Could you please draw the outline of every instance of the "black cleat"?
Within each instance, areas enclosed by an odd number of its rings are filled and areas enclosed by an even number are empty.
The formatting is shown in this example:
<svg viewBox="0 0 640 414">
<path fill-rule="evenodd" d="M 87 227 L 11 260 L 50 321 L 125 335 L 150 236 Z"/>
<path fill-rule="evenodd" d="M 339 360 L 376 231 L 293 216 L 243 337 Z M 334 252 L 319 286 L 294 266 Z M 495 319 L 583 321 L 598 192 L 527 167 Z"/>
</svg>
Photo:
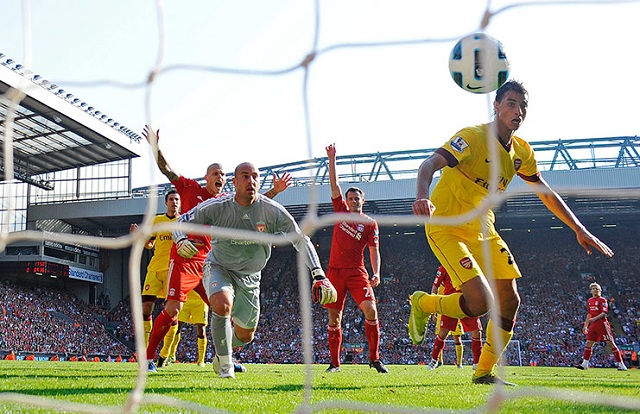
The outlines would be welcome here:
<svg viewBox="0 0 640 414">
<path fill-rule="evenodd" d="M 380 360 L 378 360 L 369 363 L 370 368 L 374 368 L 376 369 L 378 373 L 388 373 L 389 371 L 385 366 Z"/>
</svg>

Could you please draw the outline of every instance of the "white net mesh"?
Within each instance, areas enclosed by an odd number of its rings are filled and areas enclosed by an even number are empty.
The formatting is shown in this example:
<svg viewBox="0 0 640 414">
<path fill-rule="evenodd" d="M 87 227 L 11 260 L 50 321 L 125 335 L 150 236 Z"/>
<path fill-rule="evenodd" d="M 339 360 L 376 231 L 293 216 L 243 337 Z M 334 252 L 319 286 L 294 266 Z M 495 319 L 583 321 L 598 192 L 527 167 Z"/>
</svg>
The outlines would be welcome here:
<svg viewBox="0 0 640 414">
<path fill-rule="evenodd" d="M 519 55 L 543 47 L 548 54 L 542 58 L 550 64 L 542 70 L 553 71 L 559 79 L 554 99 L 580 99 L 584 92 L 592 100 L 593 84 L 569 84 L 580 74 L 564 72 L 562 61 L 577 56 L 588 64 L 589 59 L 625 59 L 606 55 L 608 44 L 627 42 L 630 54 L 638 40 L 620 38 L 618 34 L 601 33 L 586 24 L 564 29 L 563 36 L 573 39 L 576 31 L 585 36 L 597 33 L 599 43 L 579 40 L 569 50 L 536 44 L 535 34 L 543 26 L 563 26 L 587 9 L 597 8 L 607 18 L 609 12 L 621 19 L 638 15 L 638 1 L 558 1 L 487 4 L 466 1 L 464 13 L 453 13 L 460 5 L 440 4 L 442 10 L 422 4 L 414 11 L 404 2 L 361 2 L 363 21 L 341 20 L 340 2 L 308 2 L 293 11 L 301 21 L 300 36 L 277 38 L 280 42 L 288 42 L 296 52 L 285 56 L 275 55 L 261 40 L 249 45 L 251 59 L 233 55 L 236 51 L 225 50 L 224 33 L 215 38 L 196 40 L 204 53 L 220 57 L 212 60 L 185 58 L 181 61 L 165 62 L 166 48 L 180 48 L 180 42 L 195 41 L 166 26 L 177 24 L 159 0 L 155 5 L 156 33 L 144 33 L 145 49 L 139 53 L 149 62 L 147 81 L 140 82 L 141 73 L 123 73 L 119 77 L 81 81 L 60 80 L 61 84 L 78 87 L 108 87 L 111 92 L 131 96 L 129 91 L 145 89 L 142 116 L 152 128 L 158 123 L 156 113 L 168 113 L 167 105 L 154 99 L 168 88 L 191 83 L 188 75 L 193 72 L 210 72 L 211 90 L 217 91 L 205 114 L 197 102 L 189 108 L 190 116 L 211 117 L 214 125 L 218 119 L 216 108 L 229 104 L 239 112 L 231 124 L 240 126 L 260 108 L 268 107 L 270 98 L 251 96 L 253 82 L 272 83 L 270 95 L 297 102 L 297 111 L 276 120 L 295 125 L 306 138 L 287 142 L 287 158 L 303 159 L 316 157 L 339 124 L 341 136 L 367 137 L 359 125 L 371 124 L 391 137 L 424 135 L 424 125 L 416 127 L 423 113 L 439 113 L 444 103 L 430 91 L 430 80 L 443 79 L 447 59 L 434 59 L 430 52 L 446 52 L 457 39 L 473 31 L 486 30 L 505 43 L 516 74 Z M 133 247 L 129 267 L 130 292 L 140 292 L 140 262 L 144 243 L 151 232 L 166 230 L 168 225 L 152 228 L 151 219 L 157 210 L 156 199 L 151 196 L 140 232 L 114 239 L 42 232 L 0 233 L 0 249 L 16 241 L 45 239 L 108 248 Z M 18 394 L 4 394 L 1 400 L 81 412 L 134 412 L 143 401 L 202 412 L 219 412 L 211 408 L 172 398 L 145 394 L 147 364 L 141 357 L 137 384 L 125 406 L 112 408 L 68 403 Z M 304 266 L 299 259 L 300 310 L 303 321 L 303 347 L 307 366 L 304 397 L 298 412 L 309 412 L 332 408 L 340 408 L 373 412 L 414 412 L 409 408 L 347 402 L 311 403 L 313 388 L 309 283 Z M 494 410 L 506 399 L 535 396 L 608 405 L 639 410 L 640 402 L 636 399 L 523 387 L 507 394 L 498 386 L 483 409 Z M 371 7 L 393 8 L 409 21 L 420 18 L 434 25 L 439 18 L 454 16 L 444 37 L 431 31 L 429 24 L 405 25 L 420 28 L 419 32 L 407 30 L 400 35 L 388 32 L 385 22 L 374 22 L 378 30 L 373 40 L 362 36 L 356 29 L 372 16 L 366 10 Z M 455 128 L 487 119 L 492 110 L 489 95 L 486 101 L 487 110 L 463 103 L 459 95 L 453 98 L 456 112 L 473 114 L 474 121 L 458 120 L 455 125 L 437 126 L 427 132 L 438 137 L 449 137 Z M 25 96 L 19 91 L 12 90 L 1 98 L 10 105 L 4 128 L 4 162 L 6 177 L 13 177 L 12 136 L 14 105 Z M 309 187 L 309 213 L 300 226 L 308 235 L 334 222 L 336 216 L 316 214 L 318 201 L 315 186 Z M 222 6 L 220 15 L 208 16 L 213 20 L 236 17 L 243 13 L 251 16 L 267 11 L 273 22 L 291 18 L 291 14 L 255 5 L 236 5 L 233 11 Z M 39 53 L 42 46 L 31 44 L 32 25 L 30 3 L 24 1 L 24 66 L 30 67 L 35 53 L 39 59 L 53 59 L 49 53 Z M 230 164 L 249 158 L 258 165 L 263 164 L 258 155 L 264 153 L 273 140 L 261 144 L 253 143 L 245 155 L 246 144 L 237 148 L 229 141 L 221 153 L 230 153 Z M 419 109 L 401 103 L 406 99 L 394 84 L 396 76 L 417 79 L 412 95 L 427 97 L 432 101 Z M 368 69 L 362 62 L 372 63 L 372 54 L 390 62 L 386 67 L 393 75 L 377 79 L 375 93 L 368 82 L 357 78 Z M 138 355 L 145 355 L 140 300 L 133 294 L 132 306 Z M 414 216 L 375 216 L 381 226 L 421 224 L 422 220 Z M 178 135 L 199 135 L 195 126 L 178 126 L 186 113 L 174 112 L 168 133 L 184 128 Z M 503 195 L 492 193 L 471 215 L 476 216 L 505 201 Z M 243 92 L 233 91 L 237 96 L 221 103 L 214 98 L 229 95 L 224 82 L 236 82 L 238 77 L 245 82 Z M 342 154 L 358 152 L 367 147 L 366 140 L 339 147 Z M 312 80 L 315 76 L 336 79 L 333 88 L 321 89 Z M 198 227 L 197 232 L 225 236 L 237 234 L 231 230 Z M 211 25 L 204 16 L 194 15 L 188 29 L 198 33 L 197 25 Z M 516 19 L 523 24 L 518 33 L 507 32 L 503 20 Z M 211 125 L 207 132 L 212 136 L 232 136 L 224 128 Z M 413 56 L 393 64 L 397 51 L 411 48 Z M 210 159 L 195 163 L 197 170 L 184 172 L 186 176 L 197 176 Z M 331 32 L 336 38 L 322 38 L 324 24 L 340 28 Z M 262 236 L 258 239 L 280 245 L 287 242 L 281 237 Z M 314 114 L 315 105 L 336 105 L 335 110 Z M 526 79 L 528 89 L 537 90 L 536 78 Z M 594 87 L 601 90 L 607 87 L 603 74 Z M 355 106 L 363 106 L 366 117 L 350 111 Z M 537 117 L 555 117 L 536 106 Z M 157 175 L 155 163 L 149 161 L 149 177 Z M 456 224 L 470 217 L 459 217 L 441 224 Z M 289 89 L 292 77 L 297 88 L 297 95 Z M 343 96 L 339 93 L 343 87 L 355 93 Z M 597 117 L 602 117 L 600 105 L 594 105 Z M 611 135 L 608 122 L 601 135 Z M 175 100 L 192 98 L 176 93 Z M 234 65 L 222 66 L 228 56 Z M 379 119 L 395 119 L 381 126 Z M 333 16 L 334 21 L 324 21 L 323 15 Z M 99 54 L 96 50 L 82 51 L 88 55 Z M 282 89 L 281 79 L 287 79 L 287 87 Z M 114 52 L 108 44 L 104 52 Z M 444 139 L 438 139 L 433 146 L 439 145 Z M 175 32 L 175 39 L 166 35 Z M 391 150 L 398 143 L 389 143 Z M 607 76 L 619 76 L 618 71 Z"/>
</svg>

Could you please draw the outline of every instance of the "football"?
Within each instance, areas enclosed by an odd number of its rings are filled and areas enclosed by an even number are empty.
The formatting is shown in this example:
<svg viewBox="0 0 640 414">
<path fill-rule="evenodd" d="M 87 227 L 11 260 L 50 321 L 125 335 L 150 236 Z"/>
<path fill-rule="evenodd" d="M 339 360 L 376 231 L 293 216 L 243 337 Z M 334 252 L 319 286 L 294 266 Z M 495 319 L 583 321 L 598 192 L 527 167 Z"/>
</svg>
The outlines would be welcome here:
<svg viewBox="0 0 640 414">
<path fill-rule="evenodd" d="M 449 71 L 456 84 L 466 91 L 478 94 L 492 92 L 505 83 L 509 75 L 509 64 L 501 42 L 483 33 L 474 33 L 459 40 L 452 49 L 449 60 Z"/>
</svg>

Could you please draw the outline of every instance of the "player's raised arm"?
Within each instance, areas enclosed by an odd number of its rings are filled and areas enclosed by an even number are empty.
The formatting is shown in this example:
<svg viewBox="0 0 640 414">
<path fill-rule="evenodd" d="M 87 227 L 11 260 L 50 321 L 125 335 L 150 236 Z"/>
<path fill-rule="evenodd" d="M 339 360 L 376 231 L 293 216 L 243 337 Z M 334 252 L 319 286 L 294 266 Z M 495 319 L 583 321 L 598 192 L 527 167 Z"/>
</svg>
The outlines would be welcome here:
<svg viewBox="0 0 640 414">
<path fill-rule="evenodd" d="M 179 179 L 180 175 L 172 170 L 159 147 L 159 129 L 155 132 L 150 129 L 148 125 L 145 125 L 142 133 L 146 140 L 150 143 L 154 136 L 158 145 L 158 149 L 156 157 L 156 162 L 159 169 L 170 181 L 175 181 Z"/>
<path fill-rule="evenodd" d="M 273 173 L 273 188 L 266 192 L 264 195 L 272 199 L 278 194 L 282 192 L 288 188 L 291 183 L 292 176 L 289 172 L 284 172 L 279 178 L 277 174 Z"/>
<path fill-rule="evenodd" d="M 329 174 L 331 189 L 332 193 L 331 198 L 336 198 L 341 196 L 342 192 L 339 183 L 337 175 L 336 152 L 335 144 L 331 144 L 325 147 L 329 161 L 328 165 L 329 169 Z"/>
</svg>

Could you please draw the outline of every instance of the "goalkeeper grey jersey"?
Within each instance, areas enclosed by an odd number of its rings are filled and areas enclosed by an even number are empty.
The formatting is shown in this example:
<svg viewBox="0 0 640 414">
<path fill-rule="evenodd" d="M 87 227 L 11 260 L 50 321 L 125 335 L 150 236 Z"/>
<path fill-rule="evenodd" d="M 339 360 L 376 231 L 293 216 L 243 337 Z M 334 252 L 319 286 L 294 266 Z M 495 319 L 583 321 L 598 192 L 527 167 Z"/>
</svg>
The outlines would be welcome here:
<svg viewBox="0 0 640 414">
<path fill-rule="evenodd" d="M 220 197 L 207 200 L 201 203 L 185 214 L 181 215 L 177 221 L 181 222 L 203 224 L 219 227 L 245 230 L 275 234 L 284 233 L 295 233 L 301 236 L 292 243 L 298 251 L 302 251 L 307 265 L 310 269 L 322 267 L 316 251 L 309 238 L 303 234 L 294 219 L 283 206 L 269 198 L 260 194 L 256 202 L 246 208 L 235 201 L 234 193 Z M 211 240 L 212 248 L 208 255 L 206 260 L 219 265 L 229 270 L 242 274 L 250 274 L 260 272 L 265 266 L 271 255 L 271 244 L 258 241 L 234 238 L 226 238 L 213 236 Z M 187 237 L 186 233 L 179 231 L 173 231 L 173 241 L 178 241 Z"/>
</svg>

